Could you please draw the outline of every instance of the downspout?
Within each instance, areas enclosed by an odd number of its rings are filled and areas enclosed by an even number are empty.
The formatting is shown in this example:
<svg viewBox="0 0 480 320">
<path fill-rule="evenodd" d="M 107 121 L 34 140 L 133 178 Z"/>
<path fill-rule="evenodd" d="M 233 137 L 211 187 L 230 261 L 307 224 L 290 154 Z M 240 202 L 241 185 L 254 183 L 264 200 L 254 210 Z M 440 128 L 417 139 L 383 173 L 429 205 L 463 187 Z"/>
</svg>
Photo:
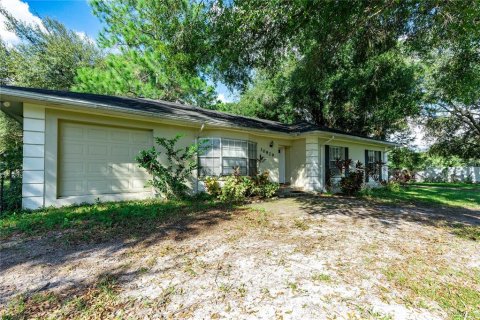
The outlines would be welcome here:
<svg viewBox="0 0 480 320">
<path fill-rule="evenodd" d="M 201 134 L 204 129 L 205 125 L 205 122 L 203 122 L 199 130 L 196 138 L 195 139 L 195 143 L 198 144 L 199 140 Z M 198 193 L 199 187 L 199 176 L 198 167 L 197 170 L 195 180 L 195 193 Z M 198 154 L 197 156 L 197 162 L 198 160 Z"/>
</svg>

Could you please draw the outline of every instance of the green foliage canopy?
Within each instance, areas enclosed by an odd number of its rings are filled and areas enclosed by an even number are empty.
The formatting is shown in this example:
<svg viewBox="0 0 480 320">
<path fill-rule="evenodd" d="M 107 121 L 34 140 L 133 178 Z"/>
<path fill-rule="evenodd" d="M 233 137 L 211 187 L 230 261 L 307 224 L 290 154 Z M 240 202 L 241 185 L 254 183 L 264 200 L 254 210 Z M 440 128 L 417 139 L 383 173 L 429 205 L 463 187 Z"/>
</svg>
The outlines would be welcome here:
<svg viewBox="0 0 480 320">
<path fill-rule="evenodd" d="M 271 110 L 278 110 L 279 105 L 291 110 L 296 119 L 306 119 L 321 125 L 342 129 L 355 133 L 384 138 L 393 132 L 404 129 L 408 117 L 417 117 L 422 107 L 426 105 L 425 98 L 431 96 L 424 84 L 425 72 L 437 60 L 431 52 L 443 54 L 450 52 L 457 62 L 463 61 L 465 66 L 478 63 L 479 26 L 480 6 L 479 1 L 460 1 L 448 2 L 435 0 L 419 1 L 316 1 L 304 2 L 248 0 L 220 1 L 216 6 L 216 11 L 220 12 L 214 21 L 215 45 L 222 53 L 215 63 L 215 69 L 222 80 L 231 85 L 246 89 L 246 93 L 237 105 L 226 106 L 236 112 L 251 101 L 262 101 L 265 96 L 275 102 Z M 457 68 L 454 73 L 442 72 L 446 79 L 438 76 L 432 78 L 438 84 L 456 83 L 458 88 L 479 87 L 465 71 L 474 69 Z M 275 80 L 266 85 L 263 80 L 257 82 L 256 75 L 268 72 L 268 79 L 274 79 L 278 73 L 286 75 L 287 83 L 282 90 L 276 89 Z M 267 103 L 260 112 L 276 120 L 284 120 L 273 112 L 264 112 L 271 108 Z M 293 70 L 284 71 L 285 60 L 293 59 Z M 436 95 L 436 103 L 447 103 L 446 95 Z M 470 82 L 464 87 L 455 78 Z M 454 132 L 461 136 L 463 129 L 457 128 Z M 465 123 L 464 111 L 459 121 Z M 457 99 L 460 92 L 456 89 L 454 95 Z M 453 66 L 452 60 L 444 66 Z M 248 86 L 254 77 L 254 86 Z"/>
<path fill-rule="evenodd" d="M 6 18 L 6 26 L 18 36 L 22 42 L 10 48 L 0 41 L 0 58 L 2 58 L 2 65 L 0 69 L 0 81 L 4 84 L 11 84 L 21 86 L 52 89 L 69 90 L 73 84 L 77 69 L 95 64 L 103 56 L 93 41 L 80 34 L 68 29 L 61 23 L 53 19 L 47 18 L 42 19 L 42 25 L 31 25 L 21 21 L 16 18 L 0 6 L 0 14 Z"/>
<path fill-rule="evenodd" d="M 210 52 L 205 41 L 209 27 L 207 23 L 207 7 L 203 4 L 185 0 L 179 1 L 168 0 L 162 1 L 131 1 L 127 0 L 105 1 L 94 0 L 90 2 L 95 15 L 106 24 L 100 36 L 99 44 L 113 52 L 108 56 L 105 62 L 94 67 L 80 69 L 76 81 L 75 90 L 86 92 L 132 96 L 183 102 L 205 107 L 216 103 L 216 95 L 213 87 L 207 83 L 206 78 L 208 73 Z"/>
</svg>

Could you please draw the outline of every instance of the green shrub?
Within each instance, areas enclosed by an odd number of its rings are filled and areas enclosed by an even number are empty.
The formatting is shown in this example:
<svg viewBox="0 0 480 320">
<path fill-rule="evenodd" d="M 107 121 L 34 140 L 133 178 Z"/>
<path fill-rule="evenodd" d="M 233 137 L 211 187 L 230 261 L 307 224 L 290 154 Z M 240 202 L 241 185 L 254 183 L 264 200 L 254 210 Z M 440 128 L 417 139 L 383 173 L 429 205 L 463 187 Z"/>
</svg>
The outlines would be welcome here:
<svg viewBox="0 0 480 320">
<path fill-rule="evenodd" d="M 224 202 L 242 202 L 246 200 L 247 194 L 252 188 L 253 185 L 251 179 L 247 177 L 243 177 L 234 173 L 230 176 L 228 176 L 225 182 L 220 194 L 219 199 Z"/>
<path fill-rule="evenodd" d="M 241 176 L 238 168 L 235 168 L 233 174 L 227 177 L 219 196 L 219 200 L 226 202 L 243 202 L 248 197 L 256 196 L 264 198 L 269 198 L 273 197 L 279 188 L 279 183 L 274 183 L 269 181 L 269 176 L 268 171 L 251 177 Z"/>
<path fill-rule="evenodd" d="M 21 210 L 22 196 L 22 177 L 20 171 L 19 175 L 15 175 L 11 178 L 5 179 L 4 183 L 4 187 L 3 194 L 0 200 L 2 203 L 2 207 L 3 209 L 0 213 L 0 215 L 9 212 L 9 213 L 16 212 Z"/>
<path fill-rule="evenodd" d="M 157 151 L 155 147 L 140 152 L 136 159 L 140 166 L 146 169 L 152 176 L 150 183 L 161 195 L 167 199 L 180 199 L 186 197 L 188 188 L 186 183 L 188 178 L 192 177 L 192 172 L 198 168 L 197 155 L 200 148 L 198 144 L 192 144 L 183 149 L 176 149 L 175 145 L 182 136 L 178 134 L 176 137 L 169 139 L 161 137 L 156 137 L 155 142 L 166 155 L 167 160 L 164 165 L 160 160 L 161 151 Z"/>
<path fill-rule="evenodd" d="M 206 190 L 208 194 L 214 197 L 218 197 L 221 193 L 221 188 L 218 179 L 218 177 L 206 177 L 204 181 L 205 187 Z"/>
<path fill-rule="evenodd" d="M 396 182 L 402 185 L 404 185 L 408 183 L 409 182 L 414 181 L 415 174 L 405 169 L 403 170 L 393 170 L 391 176 L 390 181 Z"/>
<path fill-rule="evenodd" d="M 363 184 L 364 180 L 364 176 L 363 171 L 358 170 L 356 171 L 351 172 L 346 176 L 341 178 L 340 185 L 342 193 L 349 195 L 353 195 L 356 194 L 361 191 Z"/>
<path fill-rule="evenodd" d="M 399 192 L 400 190 L 400 184 L 397 182 L 393 181 L 389 181 L 385 186 L 388 191 L 395 192 Z"/>
<path fill-rule="evenodd" d="M 263 198 L 270 198 L 274 196 L 277 192 L 280 186 L 278 183 L 269 182 L 267 183 L 258 189 L 260 189 L 258 193 L 258 195 L 262 197 Z"/>
<path fill-rule="evenodd" d="M 253 187 L 251 191 L 251 195 L 260 197 L 265 198 L 270 198 L 274 196 L 279 188 L 279 183 L 270 182 L 269 175 L 268 171 L 266 171 L 261 174 L 257 174 L 256 176 L 252 177 Z"/>
</svg>

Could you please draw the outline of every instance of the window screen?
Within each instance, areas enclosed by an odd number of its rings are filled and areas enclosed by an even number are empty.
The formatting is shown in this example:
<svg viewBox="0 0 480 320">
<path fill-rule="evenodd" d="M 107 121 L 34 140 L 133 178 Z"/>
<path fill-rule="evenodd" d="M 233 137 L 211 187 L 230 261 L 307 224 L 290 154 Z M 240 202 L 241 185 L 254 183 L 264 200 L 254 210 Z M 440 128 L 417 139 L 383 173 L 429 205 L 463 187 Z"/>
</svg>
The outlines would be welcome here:
<svg viewBox="0 0 480 320">
<path fill-rule="evenodd" d="M 257 174 L 258 173 L 257 164 L 257 144 L 253 142 L 248 142 L 248 168 L 249 170 L 248 174 L 249 176 L 253 176 Z"/>
<path fill-rule="evenodd" d="M 338 169 L 337 164 L 337 160 L 345 160 L 345 148 L 343 147 L 331 146 L 329 148 L 329 168 L 332 175 L 332 176 L 337 177 L 341 175 L 340 169 Z"/>
<path fill-rule="evenodd" d="M 219 138 L 212 138 L 210 139 L 201 139 L 199 140 L 201 148 L 199 155 L 199 172 L 201 176 L 217 176 L 221 175 L 221 155 L 220 142 L 221 142 Z"/>
<path fill-rule="evenodd" d="M 205 147 L 204 151 L 199 156 L 199 164 L 200 168 L 199 172 L 200 176 L 216 176 L 232 174 L 235 168 L 238 167 L 241 175 L 253 175 L 257 173 L 257 144 L 254 142 L 244 140 L 223 138 L 203 138 L 199 141 L 206 141 L 204 145 Z"/>
<path fill-rule="evenodd" d="M 379 151 L 368 150 L 368 164 L 374 164 L 379 161 L 381 161 L 381 152 Z"/>
</svg>

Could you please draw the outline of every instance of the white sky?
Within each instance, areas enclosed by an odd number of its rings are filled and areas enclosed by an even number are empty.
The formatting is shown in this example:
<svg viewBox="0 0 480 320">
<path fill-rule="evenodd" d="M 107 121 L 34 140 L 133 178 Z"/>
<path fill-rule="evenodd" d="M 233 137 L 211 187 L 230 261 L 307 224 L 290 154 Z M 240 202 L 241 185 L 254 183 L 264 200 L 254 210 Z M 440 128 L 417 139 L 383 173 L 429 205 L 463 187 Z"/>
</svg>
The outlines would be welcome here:
<svg viewBox="0 0 480 320">
<path fill-rule="evenodd" d="M 42 25 L 41 19 L 30 12 L 29 5 L 19 0 L 0 0 L 0 5 L 13 15 L 16 18 L 29 24 L 33 24 Z M 5 18 L 0 14 L 0 37 L 9 45 L 14 45 L 19 43 L 20 39 L 12 32 L 8 31 L 5 25 Z"/>
</svg>

